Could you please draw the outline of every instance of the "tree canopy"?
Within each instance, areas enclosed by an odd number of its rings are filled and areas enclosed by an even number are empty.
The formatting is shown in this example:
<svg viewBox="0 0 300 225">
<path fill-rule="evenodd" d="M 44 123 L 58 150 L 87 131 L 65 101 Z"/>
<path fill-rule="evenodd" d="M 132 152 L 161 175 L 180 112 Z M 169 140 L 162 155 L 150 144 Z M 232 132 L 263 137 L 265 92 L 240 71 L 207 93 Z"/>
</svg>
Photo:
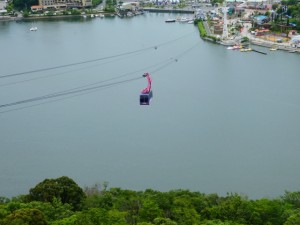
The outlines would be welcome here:
<svg viewBox="0 0 300 225">
<path fill-rule="evenodd" d="M 98 185 L 89 188 L 85 188 L 85 192 L 71 179 L 67 177 L 62 177 L 55 179 L 46 179 L 29 190 L 29 194 L 24 196 L 17 196 L 10 199 L 5 197 L 0 197 L 0 225 L 121 225 L 296 225 L 300 224 L 300 192 L 286 192 L 280 197 L 273 199 L 264 198 L 260 199 L 252 200 L 246 196 L 235 193 L 229 193 L 225 196 L 220 196 L 217 194 L 206 194 L 198 192 L 192 192 L 188 190 L 172 190 L 164 192 L 148 189 L 144 191 L 124 190 L 120 188 L 107 188 L 107 182 L 102 188 Z"/>
<path fill-rule="evenodd" d="M 86 196 L 85 195 L 82 188 L 81 188 L 71 179 L 65 176 L 55 179 L 46 179 L 37 185 L 29 191 L 28 200 L 31 201 L 52 202 L 54 198 L 59 199 L 60 199 L 62 203 L 67 203 L 71 205 L 76 210 L 80 208 L 82 203 Z"/>
</svg>

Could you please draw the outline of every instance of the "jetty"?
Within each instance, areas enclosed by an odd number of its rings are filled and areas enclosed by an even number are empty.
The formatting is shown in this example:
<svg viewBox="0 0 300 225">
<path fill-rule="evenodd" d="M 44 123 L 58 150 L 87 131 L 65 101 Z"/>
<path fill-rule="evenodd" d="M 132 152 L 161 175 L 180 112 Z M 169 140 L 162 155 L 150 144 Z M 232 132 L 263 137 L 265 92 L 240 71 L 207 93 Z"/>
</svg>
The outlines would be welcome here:
<svg viewBox="0 0 300 225">
<path fill-rule="evenodd" d="M 255 52 L 266 55 L 268 54 L 265 52 L 260 51 L 253 49 L 251 50 L 254 52 Z"/>
<path fill-rule="evenodd" d="M 195 10 L 191 9 L 181 9 L 165 8 L 150 8 L 147 7 L 143 8 L 144 11 L 151 12 L 168 13 L 179 13 L 194 14 L 195 12 Z"/>
</svg>

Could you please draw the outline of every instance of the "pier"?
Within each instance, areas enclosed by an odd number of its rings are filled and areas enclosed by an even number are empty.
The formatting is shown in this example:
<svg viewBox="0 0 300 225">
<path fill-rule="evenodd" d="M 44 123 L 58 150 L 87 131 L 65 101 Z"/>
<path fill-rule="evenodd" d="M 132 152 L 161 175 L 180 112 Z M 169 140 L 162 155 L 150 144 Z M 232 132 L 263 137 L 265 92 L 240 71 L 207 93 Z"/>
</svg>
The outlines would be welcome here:
<svg viewBox="0 0 300 225">
<path fill-rule="evenodd" d="M 142 9 L 145 11 L 152 12 L 167 13 L 185 13 L 194 14 L 195 10 L 193 9 L 181 9 L 165 8 L 148 8 L 146 7 Z"/>
</svg>

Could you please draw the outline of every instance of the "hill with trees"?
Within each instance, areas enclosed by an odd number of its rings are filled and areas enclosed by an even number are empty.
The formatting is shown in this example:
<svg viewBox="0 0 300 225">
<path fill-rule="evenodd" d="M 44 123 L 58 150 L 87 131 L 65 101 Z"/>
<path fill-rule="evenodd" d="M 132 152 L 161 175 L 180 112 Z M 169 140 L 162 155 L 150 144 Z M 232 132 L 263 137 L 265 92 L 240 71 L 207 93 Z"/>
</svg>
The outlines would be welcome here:
<svg viewBox="0 0 300 225">
<path fill-rule="evenodd" d="M 300 225 L 300 192 L 290 192 L 286 191 L 283 196 L 273 199 L 264 198 L 255 200 L 248 199 L 247 196 L 241 195 L 234 193 L 229 193 L 225 196 L 220 196 L 217 194 L 206 194 L 198 192 L 192 192 L 188 190 L 173 190 L 164 192 L 148 189 L 144 191 L 124 190 L 120 188 L 112 188 L 108 189 L 108 183 L 91 187 L 81 188 L 70 178 L 64 176 L 56 179 L 46 179 L 30 189 L 28 194 L 10 198 L 0 197 L 0 225 L 246 225 Z"/>
</svg>

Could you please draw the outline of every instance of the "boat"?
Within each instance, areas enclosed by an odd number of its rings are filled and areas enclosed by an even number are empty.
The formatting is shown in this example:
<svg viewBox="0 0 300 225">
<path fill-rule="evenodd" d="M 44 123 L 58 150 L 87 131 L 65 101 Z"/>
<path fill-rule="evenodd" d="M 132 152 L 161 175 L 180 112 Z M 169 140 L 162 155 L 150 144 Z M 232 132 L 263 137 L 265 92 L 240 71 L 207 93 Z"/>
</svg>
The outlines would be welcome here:
<svg viewBox="0 0 300 225">
<path fill-rule="evenodd" d="M 268 50 L 272 51 L 276 51 L 277 49 L 277 47 L 275 46 L 273 46 Z"/>
<path fill-rule="evenodd" d="M 242 46 L 238 45 L 233 45 L 235 46 L 230 46 L 226 48 L 229 50 L 235 50 L 242 49 Z"/>
<path fill-rule="evenodd" d="M 164 21 L 167 23 L 177 22 L 176 21 L 176 19 L 168 19 Z"/>
<path fill-rule="evenodd" d="M 34 26 L 30 28 L 30 31 L 37 31 L 39 29 L 35 26 Z"/>
<path fill-rule="evenodd" d="M 33 31 L 37 31 L 38 29 L 34 21 L 31 25 L 31 28 L 28 30 Z"/>
<path fill-rule="evenodd" d="M 189 19 L 188 24 L 194 24 L 194 20 L 190 20 Z"/>
<path fill-rule="evenodd" d="M 127 17 L 133 17 L 134 16 L 132 12 L 127 12 Z"/>
<path fill-rule="evenodd" d="M 242 52 L 249 52 L 253 50 L 250 48 L 243 48 L 239 50 Z"/>
<path fill-rule="evenodd" d="M 189 20 L 189 19 L 185 17 L 181 17 L 180 22 L 188 22 Z"/>
<path fill-rule="evenodd" d="M 234 45 L 233 47 L 233 51 L 234 50 L 242 49 L 242 46 L 240 45 Z"/>
</svg>

